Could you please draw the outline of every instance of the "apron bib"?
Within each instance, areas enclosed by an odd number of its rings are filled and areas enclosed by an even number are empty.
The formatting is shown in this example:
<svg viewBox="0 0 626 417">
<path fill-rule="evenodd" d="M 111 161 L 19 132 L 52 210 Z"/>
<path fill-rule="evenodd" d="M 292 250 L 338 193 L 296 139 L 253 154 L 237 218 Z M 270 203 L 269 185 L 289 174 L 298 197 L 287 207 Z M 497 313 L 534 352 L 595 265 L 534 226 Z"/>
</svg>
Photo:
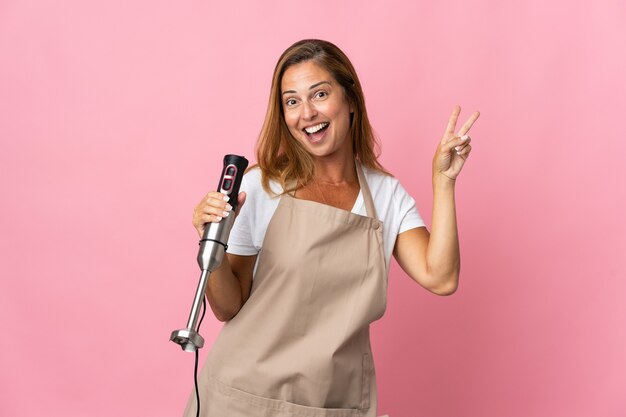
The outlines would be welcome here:
<svg viewBox="0 0 626 417">
<path fill-rule="evenodd" d="M 362 216 L 320 203 L 298 199 L 283 193 L 266 232 L 249 298 L 235 317 L 224 325 L 198 378 L 202 415 L 213 417 L 375 417 L 377 403 L 375 373 L 369 337 L 369 324 L 383 316 L 386 307 L 387 273 L 383 249 L 382 222 L 377 219 L 370 191 L 358 162 L 356 169 L 368 216 Z M 195 393 L 191 393 L 184 416 L 195 416 L 196 408 Z"/>
</svg>

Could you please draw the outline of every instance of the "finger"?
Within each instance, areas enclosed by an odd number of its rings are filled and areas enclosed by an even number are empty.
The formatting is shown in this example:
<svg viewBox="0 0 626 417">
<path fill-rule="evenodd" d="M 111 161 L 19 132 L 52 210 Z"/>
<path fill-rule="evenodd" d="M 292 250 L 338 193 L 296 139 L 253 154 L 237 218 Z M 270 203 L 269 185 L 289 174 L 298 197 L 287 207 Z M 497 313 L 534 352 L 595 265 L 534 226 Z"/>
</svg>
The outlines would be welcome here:
<svg viewBox="0 0 626 417">
<path fill-rule="evenodd" d="M 223 217 L 218 215 L 212 214 L 203 214 L 200 218 L 201 222 L 204 223 L 219 222 Z"/>
<path fill-rule="evenodd" d="M 216 204 L 206 204 L 199 206 L 197 210 L 201 213 L 217 214 L 221 216 L 221 213 L 229 213 L 232 211 L 232 207 L 230 204 L 221 202 L 218 201 Z"/>
<path fill-rule="evenodd" d="M 208 195 L 205 199 L 203 204 L 207 206 L 209 206 L 223 209 L 229 211 L 232 209 L 231 205 L 227 203 L 227 201 L 222 197 L 224 197 L 222 193 L 217 193 L 217 196 L 213 195 Z"/>
<path fill-rule="evenodd" d="M 454 142 L 451 141 L 451 145 L 453 146 L 455 151 L 459 151 L 463 149 L 467 146 L 468 146 L 471 141 L 471 137 L 467 136 L 469 135 L 463 135 L 465 136 L 459 138 L 455 138 Z M 465 139 L 462 138 L 467 138 Z"/>
<path fill-rule="evenodd" d="M 451 135 L 449 134 L 454 135 L 454 133 L 459 114 L 460 114 L 461 108 L 459 105 L 455 106 L 449 119 L 448 122 L 446 129 L 446 134 Z"/>
<path fill-rule="evenodd" d="M 220 192 L 214 191 L 209 193 L 208 192 L 204 199 L 206 201 L 210 201 L 208 200 L 213 199 L 227 202 L 228 200 L 229 202 L 230 197 Z"/>
<path fill-rule="evenodd" d="M 240 192 L 238 196 L 238 206 L 236 211 L 236 215 L 238 215 L 238 214 L 246 200 L 247 196 L 246 192 Z"/>
<path fill-rule="evenodd" d="M 196 217 L 192 223 L 201 236 L 204 230 L 204 226 L 208 223 L 215 223 L 221 221 L 222 217 L 210 214 L 204 214 Z"/>
<path fill-rule="evenodd" d="M 480 113 L 477 111 L 472 114 L 464 124 L 459 131 L 457 135 L 462 136 L 466 134 L 470 129 L 476 120 L 480 117 Z"/>
<path fill-rule="evenodd" d="M 459 151 L 456 151 L 457 155 L 458 155 L 464 159 L 466 159 L 471 151 L 471 145 L 468 145 Z"/>
<path fill-rule="evenodd" d="M 471 142 L 471 138 L 467 135 L 462 136 L 464 137 L 455 137 L 450 140 L 442 146 L 442 151 L 445 152 L 449 152 L 454 149 L 457 147 L 462 147 Z"/>
<path fill-rule="evenodd" d="M 238 205 L 239 206 L 243 205 L 245 202 L 247 196 L 246 192 L 242 191 L 243 192 L 239 192 L 237 199 Z"/>
<path fill-rule="evenodd" d="M 202 210 L 203 215 L 204 214 L 212 214 L 216 216 L 223 217 L 227 217 L 231 213 L 230 209 L 227 210 L 226 208 L 210 206 L 204 206 Z"/>
</svg>

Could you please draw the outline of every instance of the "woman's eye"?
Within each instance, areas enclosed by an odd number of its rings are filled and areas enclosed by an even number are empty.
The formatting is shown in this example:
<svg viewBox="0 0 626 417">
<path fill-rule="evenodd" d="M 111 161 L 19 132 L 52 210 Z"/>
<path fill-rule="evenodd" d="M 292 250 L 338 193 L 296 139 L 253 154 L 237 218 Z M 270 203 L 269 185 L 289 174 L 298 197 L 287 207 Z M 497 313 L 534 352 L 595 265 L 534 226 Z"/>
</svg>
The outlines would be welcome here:
<svg viewBox="0 0 626 417">
<path fill-rule="evenodd" d="M 327 95 L 328 94 L 324 91 L 321 91 L 317 92 L 315 96 L 319 98 L 325 98 Z"/>
<path fill-rule="evenodd" d="M 296 100 L 294 99 L 289 99 L 285 101 L 285 105 L 290 106 L 295 104 L 296 102 Z"/>
</svg>

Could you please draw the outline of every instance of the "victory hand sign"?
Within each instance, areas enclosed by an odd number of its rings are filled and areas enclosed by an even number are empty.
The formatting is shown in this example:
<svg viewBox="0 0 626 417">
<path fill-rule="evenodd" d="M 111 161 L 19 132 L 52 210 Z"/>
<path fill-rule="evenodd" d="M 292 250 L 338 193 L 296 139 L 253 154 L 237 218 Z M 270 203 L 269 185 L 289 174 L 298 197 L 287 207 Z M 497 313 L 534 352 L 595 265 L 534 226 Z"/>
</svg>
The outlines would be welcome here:
<svg viewBox="0 0 626 417">
<path fill-rule="evenodd" d="M 433 160 L 433 203 L 432 226 L 430 232 L 422 227 L 411 229 L 399 234 L 394 249 L 394 255 L 402 269 L 415 281 L 437 295 L 449 295 L 455 292 L 458 286 L 460 270 L 460 251 L 457 226 L 455 200 L 455 179 L 459 174 L 471 150 L 470 139 L 467 133 L 479 116 L 479 112 L 474 112 L 457 133 L 455 133 L 457 120 L 461 110 L 460 106 L 455 106 Z"/>
<path fill-rule="evenodd" d="M 460 105 L 455 107 L 450 117 L 444 134 L 439 144 L 433 160 L 433 180 L 438 176 L 442 175 L 453 181 L 459 174 L 471 150 L 471 138 L 466 134 L 481 114 L 477 111 L 472 114 L 456 134 L 455 131 L 458 117 L 461 110 Z"/>
</svg>

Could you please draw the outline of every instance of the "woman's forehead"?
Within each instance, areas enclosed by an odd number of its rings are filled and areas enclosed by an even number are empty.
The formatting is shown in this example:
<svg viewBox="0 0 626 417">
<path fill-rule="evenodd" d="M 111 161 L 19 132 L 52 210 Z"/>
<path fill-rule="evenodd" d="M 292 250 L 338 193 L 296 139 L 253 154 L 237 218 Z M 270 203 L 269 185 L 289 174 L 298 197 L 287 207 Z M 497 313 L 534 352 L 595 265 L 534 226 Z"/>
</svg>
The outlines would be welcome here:
<svg viewBox="0 0 626 417">
<path fill-rule="evenodd" d="M 308 91 L 309 87 L 324 81 L 334 85 L 335 80 L 333 76 L 325 69 L 312 61 L 307 61 L 293 65 L 286 69 L 281 80 L 281 93 L 289 91 L 295 91 L 300 92 L 300 90 Z"/>
</svg>

